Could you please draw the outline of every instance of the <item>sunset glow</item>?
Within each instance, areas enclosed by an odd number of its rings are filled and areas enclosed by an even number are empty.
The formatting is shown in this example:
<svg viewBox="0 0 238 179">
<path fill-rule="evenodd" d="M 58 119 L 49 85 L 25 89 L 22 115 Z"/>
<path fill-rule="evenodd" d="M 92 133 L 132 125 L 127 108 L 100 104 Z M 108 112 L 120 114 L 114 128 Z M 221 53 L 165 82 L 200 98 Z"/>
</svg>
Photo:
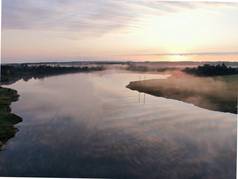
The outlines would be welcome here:
<svg viewBox="0 0 238 179">
<path fill-rule="evenodd" d="M 2 58 L 3 62 L 35 61 L 56 61 L 79 60 L 112 60 L 167 61 L 183 61 L 192 60 L 205 61 L 203 60 L 214 61 L 224 60 L 231 61 L 238 61 L 237 55 L 238 49 L 238 23 L 237 19 L 238 15 L 238 3 L 204 2 L 171 2 L 147 0 L 138 0 L 134 1 L 130 0 L 116 1 L 112 0 L 100 1 L 96 0 L 86 1 L 80 0 L 58 1 L 54 0 L 50 1 L 44 0 L 40 1 L 30 0 L 25 0 L 23 4 L 18 0 L 4 0 L 2 5 L 3 11 L 2 20 L 3 24 L 2 37 Z M 198 55 L 189 56 L 173 55 L 178 53 L 200 53 Z M 214 53 L 205 58 L 201 53 Z M 173 54 L 170 56 L 166 55 L 161 56 L 155 54 Z M 226 53 L 223 58 L 219 53 Z"/>
</svg>

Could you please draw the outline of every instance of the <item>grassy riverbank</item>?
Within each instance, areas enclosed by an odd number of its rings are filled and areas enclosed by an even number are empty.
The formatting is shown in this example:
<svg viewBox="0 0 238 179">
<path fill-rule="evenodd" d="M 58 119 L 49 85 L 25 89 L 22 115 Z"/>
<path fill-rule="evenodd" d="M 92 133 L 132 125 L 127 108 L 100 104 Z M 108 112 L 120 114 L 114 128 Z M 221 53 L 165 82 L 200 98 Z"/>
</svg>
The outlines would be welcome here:
<svg viewBox="0 0 238 179">
<path fill-rule="evenodd" d="M 233 75 L 210 77 L 198 77 L 181 73 L 180 75 L 173 75 L 167 79 L 157 79 L 131 82 L 127 87 L 130 89 L 135 90 L 153 95 L 167 98 L 174 99 L 190 103 L 200 107 L 212 110 L 224 112 L 237 113 L 237 104 L 238 82 L 238 75 Z"/>
<path fill-rule="evenodd" d="M 2 146 L 2 145 L 8 141 L 11 137 L 15 137 L 14 136 L 17 131 L 17 128 L 13 126 L 23 120 L 18 116 L 12 113 L 10 107 L 11 103 L 18 100 L 19 96 L 17 93 L 17 91 L 12 89 L 0 87 L 0 150 Z"/>
</svg>

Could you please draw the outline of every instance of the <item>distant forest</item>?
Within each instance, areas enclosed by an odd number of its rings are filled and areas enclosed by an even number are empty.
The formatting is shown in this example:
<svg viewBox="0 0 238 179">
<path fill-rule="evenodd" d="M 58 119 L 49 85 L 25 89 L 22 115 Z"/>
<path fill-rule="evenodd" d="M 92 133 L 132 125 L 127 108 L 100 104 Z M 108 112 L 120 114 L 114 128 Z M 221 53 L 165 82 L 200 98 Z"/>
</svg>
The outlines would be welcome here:
<svg viewBox="0 0 238 179">
<path fill-rule="evenodd" d="M 205 64 L 205 65 L 192 68 L 185 68 L 183 71 L 189 74 L 191 74 L 199 76 L 212 76 L 227 75 L 231 75 L 238 74 L 238 68 L 232 67 L 228 67 L 223 63 L 224 64 L 219 64 L 215 65 Z"/>
<path fill-rule="evenodd" d="M 68 73 L 87 72 L 104 70 L 104 66 L 93 66 L 87 67 L 89 66 L 73 67 L 69 67 L 61 66 L 55 65 L 57 66 L 41 65 L 33 65 L 23 64 L 20 64 L 16 65 L 1 65 L 1 84 L 5 84 L 12 83 L 20 79 L 28 80 L 32 78 L 43 78 L 48 76 L 64 74 Z"/>
</svg>

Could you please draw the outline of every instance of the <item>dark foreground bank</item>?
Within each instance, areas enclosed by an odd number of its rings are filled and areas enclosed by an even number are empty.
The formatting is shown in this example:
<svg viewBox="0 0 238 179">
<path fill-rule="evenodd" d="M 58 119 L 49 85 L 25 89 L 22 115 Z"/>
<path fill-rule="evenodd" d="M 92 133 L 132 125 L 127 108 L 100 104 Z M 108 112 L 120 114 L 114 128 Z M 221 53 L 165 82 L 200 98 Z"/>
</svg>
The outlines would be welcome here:
<svg viewBox="0 0 238 179">
<path fill-rule="evenodd" d="M 12 113 L 10 107 L 11 103 L 18 100 L 19 96 L 17 93 L 17 91 L 12 89 L 0 87 L 0 151 L 2 147 L 10 138 L 11 138 L 15 136 L 16 131 L 17 133 L 17 128 L 13 126 L 23 120 L 18 116 Z"/>
</svg>

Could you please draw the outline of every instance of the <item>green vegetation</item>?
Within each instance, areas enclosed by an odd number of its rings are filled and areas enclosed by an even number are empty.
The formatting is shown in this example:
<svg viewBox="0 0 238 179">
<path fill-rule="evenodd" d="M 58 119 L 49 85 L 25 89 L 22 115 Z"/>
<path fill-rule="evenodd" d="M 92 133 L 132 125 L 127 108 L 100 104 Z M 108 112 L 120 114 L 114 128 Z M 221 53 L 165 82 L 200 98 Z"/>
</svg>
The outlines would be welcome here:
<svg viewBox="0 0 238 179">
<path fill-rule="evenodd" d="M 238 75 L 221 76 L 211 77 L 199 77 L 183 74 L 176 76 L 172 76 L 165 80 L 159 79 L 139 81 L 130 82 L 130 83 L 127 87 L 130 89 L 140 91 L 138 92 L 143 92 L 157 96 L 180 100 L 186 102 L 191 103 L 197 106 L 208 109 L 218 111 L 234 113 L 237 114 L 237 105 L 238 83 Z"/>
<path fill-rule="evenodd" d="M 0 87 L 0 150 L 2 146 L 2 145 L 8 141 L 11 137 L 15 137 L 14 136 L 18 129 L 13 126 L 23 120 L 18 116 L 12 113 L 11 114 L 10 104 L 15 101 L 17 101 L 19 96 L 17 93 L 17 91 L 12 89 Z"/>
<path fill-rule="evenodd" d="M 238 68 L 232 67 L 227 67 L 224 63 L 222 64 L 213 65 L 207 64 L 202 65 L 204 66 L 200 66 L 193 68 L 185 68 L 184 71 L 185 72 L 189 74 L 192 74 L 198 76 L 209 76 L 226 75 L 231 75 L 238 74 Z"/>
<path fill-rule="evenodd" d="M 17 64 L 13 65 L 1 65 L 1 82 L 2 84 L 6 84 L 13 83 L 21 79 L 28 80 L 32 78 L 42 78 L 50 76 L 63 74 L 72 73 L 84 72 L 99 71 L 104 70 L 104 66 L 89 66 L 91 67 L 85 66 L 80 66 L 76 67 L 70 66 L 65 67 L 67 66 L 51 65 L 53 66 L 47 65 L 41 65 L 21 64 Z"/>
</svg>

